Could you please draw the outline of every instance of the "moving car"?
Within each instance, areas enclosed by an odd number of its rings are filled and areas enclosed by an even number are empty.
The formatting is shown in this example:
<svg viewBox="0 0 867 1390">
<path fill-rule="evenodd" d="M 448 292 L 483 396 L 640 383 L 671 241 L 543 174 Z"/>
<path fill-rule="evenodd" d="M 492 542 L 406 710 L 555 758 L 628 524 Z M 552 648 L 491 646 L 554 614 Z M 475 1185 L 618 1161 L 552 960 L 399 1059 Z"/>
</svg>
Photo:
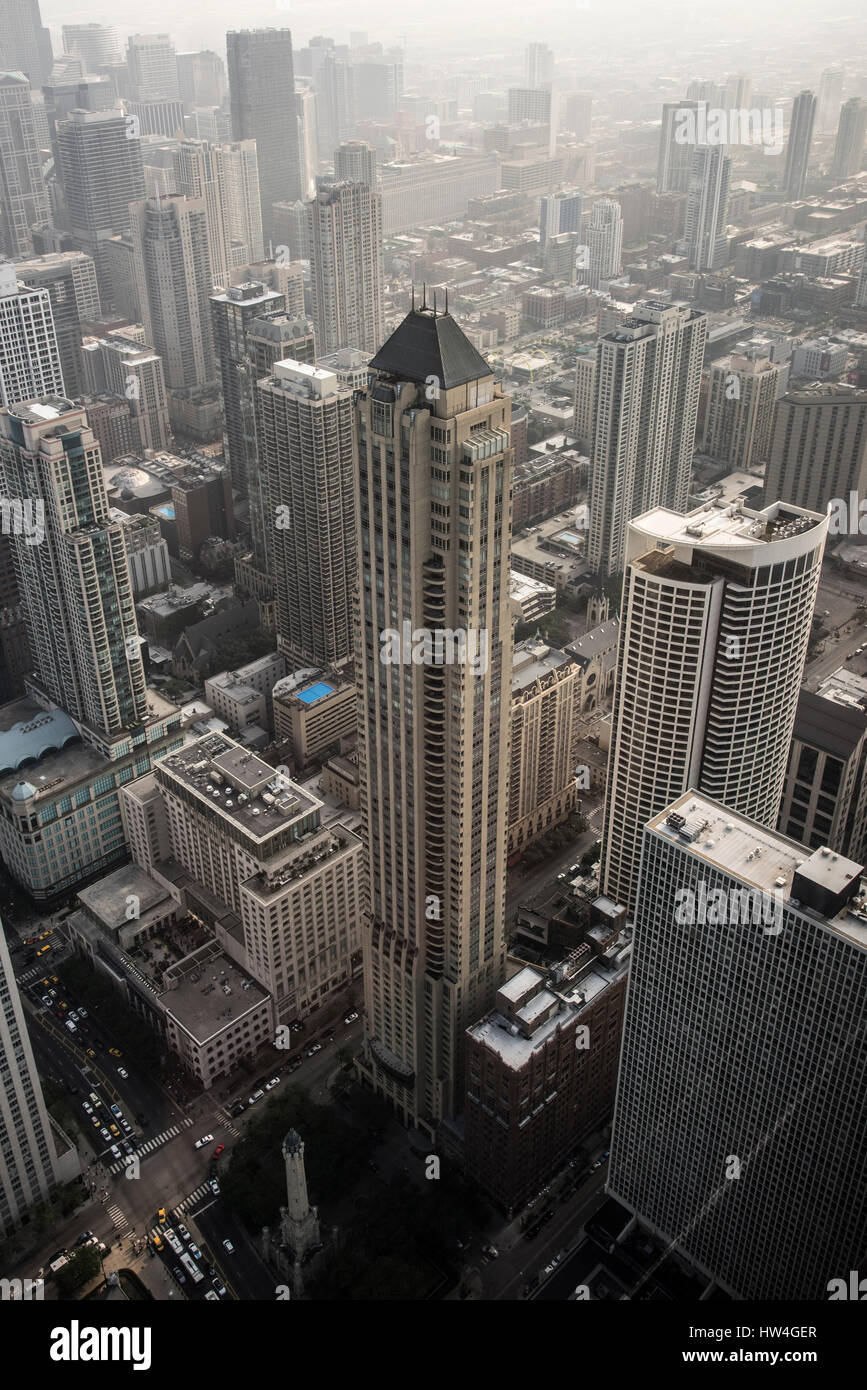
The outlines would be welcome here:
<svg viewBox="0 0 867 1390">
<path fill-rule="evenodd" d="M 209 1184 L 210 1188 L 212 1192 L 215 1196 L 220 1194 L 220 1189 L 218 1181 L 216 1179 L 212 1179 Z"/>
<path fill-rule="evenodd" d="M 211 1281 L 214 1288 L 219 1296 L 225 1295 L 227 1291 L 225 1286 L 217 1276 L 214 1276 Z"/>
<path fill-rule="evenodd" d="M 205 1145 L 212 1142 L 214 1138 L 213 1134 L 207 1134 L 196 1140 L 194 1146 L 196 1150 L 200 1149 Z"/>
<path fill-rule="evenodd" d="M 122 1157 L 121 1151 L 117 1144 L 112 1144 L 110 1151 L 113 1157 L 118 1160 Z"/>
<path fill-rule="evenodd" d="M 41 1001 L 45 1006 L 50 1008 L 52 1004 L 52 1000 L 48 994 L 41 996 Z"/>
<path fill-rule="evenodd" d="M 122 1067 L 117 1067 L 117 1073 L 124 1079 L 128 1079 L 128 1072 Z"/>
<path fill-rule="evenodd" d="M 100 1122 L 99 1118 L 95 1115 L 91 1115 L 91 1122 L 94 1127 L 98 1129 L 100 1128 Z"/>
<path fill-rule="evenodd" d="M 358 1020 L 359 1017 L 358 1013 L 353 1011 L 346 1015 L 343 1020 L 344 1024 L 348 1025 Z"/>
<path fill-rule="evenodd" d="M 280 1080 L 280 1076 L 277 1076 L 272 1078 L 266 1083 L 265 1090 L 268 1091 L 272 1089 L 278 1085 Z"/>
<path fill-rule="evenodd" d="M 322 1048 L 321 1043 L 315 1042 L 307 1049 L 306 1054 L 308 1058 L 318 1053 Z"/>
<path fill-rule="evenodd" d="M 101 1136 L 107 1144 L 111 1144 L 111 1135 L 108 1129 L 103 1126 L 99 1131 Z"/>
<path fill-rule="evenodd" d="M 108 1050 L 111 1055 L 120 1059 L 123 1055 L 121 1051 L 115 1048 L 109 1048 Z"/>
<path fill-rule="evenodd" d="M 115 1137 L 119 1137 L 120 1132 L 117 1126 L 113 1122 L 109 1126 L 110 1133 Z"/>
<path fill-rule="evenodd" d="M 84 1101 L 81 1106 L 88 1115 L 93 1115 L 93 1109 L 89 1102 Z"/>
<path fill-rule="evenodd" d="M 110 1107 L 111 1111 L 116 1117 L 120 1117 L 122 1113 L 120 1107 L 116 1104 L 112 1104 Z"/>
<path fill-rule="evenodd" d="M 166 1211 L 164 1207 L 158 1210 L 158 1220 L 161 1225 L 166 1225 Z"/>
<path fill-rule="evenodd" d="M 224 1239 L 222 1243 L 225 1250 L 230 1254 L 234 1253 L 234 1246 L 229 1239 Z"/>
<path fill-rule="evenodd" d="M 216 1158 L 223 1153 L 225 1149 L 225 1145 L 221 1143 L 215 1148 L 213 1157 Z"/>
</svg>

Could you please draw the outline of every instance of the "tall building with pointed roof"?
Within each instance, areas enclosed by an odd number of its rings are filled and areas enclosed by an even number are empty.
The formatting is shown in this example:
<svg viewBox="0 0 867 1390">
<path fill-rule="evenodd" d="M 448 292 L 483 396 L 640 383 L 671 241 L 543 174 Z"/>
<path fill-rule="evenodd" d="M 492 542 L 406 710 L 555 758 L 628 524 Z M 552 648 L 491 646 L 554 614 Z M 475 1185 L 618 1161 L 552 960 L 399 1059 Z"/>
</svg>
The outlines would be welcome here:
<svg viewBox="0 0 867 1390">
<path fill-rule="evenodd" d="M 512 641 L 509 595 L 511 404 L 496 385 L 491 369 L 450 315 L 425 306 L 411 311 L 372 359 L 369 386 L 355 403 L 358 457 L 356 496 L 359 604 L 355 658 L 359 691 L 359 769 L 368 861 L 369 907 L 365 945 L 366 1035 L 360 1070 L 403 1119 L 433 1136 L 441 1120 L 461 1109 L 466 1028 L 490 1006 L 501 981 L 505 955 L 504 929 L 509 711 Z"/>
</svg>

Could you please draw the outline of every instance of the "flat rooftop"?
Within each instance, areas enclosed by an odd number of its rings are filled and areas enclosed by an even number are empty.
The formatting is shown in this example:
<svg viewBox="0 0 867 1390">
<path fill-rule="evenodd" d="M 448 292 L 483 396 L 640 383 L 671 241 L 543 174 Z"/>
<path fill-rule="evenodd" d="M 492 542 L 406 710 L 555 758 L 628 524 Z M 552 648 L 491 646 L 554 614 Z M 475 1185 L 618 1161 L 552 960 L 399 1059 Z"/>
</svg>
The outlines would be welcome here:
<svg viewBox="0 0 867 1390">
<path fill-rule="evenodd" d="M 249 750 L 222 733 L 214 732 L 161 760 L 158 766 L 158 778 L 180 783 L 203 804 L 218 812 L 255 839 L 262 840 L 299 820 L 320 810 L 321 802 Z"/>
<path fill-rule="evenodd" d="M 525 689 L 554 670 L 571 663 L 571 657 L 565 652 L 530 639 L 516 646 L 514 650 L 511 687 L 513 694 Z"/>
<path fill-rule="evenodd" d="M 266 991 L 227 956 L 220 954 L 211 957 L 183 976 L 177 986 L 162 995 L 160 1001 L 171 1016 L 201 1045 L 231 1026 L 268 998 Z"/>
<path fill-rule="evenodd" d="M 658 540 L 677 546 L 730 552 L 737 549 L 751 550 L 757 547 L 810 532 L 826 522 L 824 516 L 788 504 L 774 503 L 759 511 L 746 508 L 736 501 L 726 506 L 712 501 L 684 515 L 665 508 L 658 508 L 645 513 L 630 523 L 629 559 L 641 552 L 635 548 L 642 543 L 647 551 L 655 548 Z"/>
<path fill-rule="evenodd" d="M 135 864 L 130 863 L 122 866 L 94 883 L 80 890 L 77 895 L 80 902 L 92 915 L 108 928 L 114 930 L 129 924 L 127 911 L 130 896 L 137 897 L 139 908 L 136 921 L 140 926 L 147 926 L 151 920 L 161 918 L 166 905 L 173 902 L 166 888 Z"/>
<path fill-rule="evenodd" d="M 814 851 L 770 829 L 757 824 L 702 794 L 692 791 L 685 794 L 647 822 L 647 829 L 676 844 L 688 854 L 742 881 L 746 886 L 770 895 L 780 895 L 784 903 L 792 896 L 793 880 L 796 873 L 833 893 L 840 893 L 861 870 L 861 866 L 823 847 Z M 833 918 L 825 920 L 829 926 L 867 949 L 867 911 L 862 921 L 846 907 Z M 668 822 L 672 812 L 685 821 L 681 828 Z M 800 909 L 793 905 L 790 910 L 796 913 Z"/>
</svg>

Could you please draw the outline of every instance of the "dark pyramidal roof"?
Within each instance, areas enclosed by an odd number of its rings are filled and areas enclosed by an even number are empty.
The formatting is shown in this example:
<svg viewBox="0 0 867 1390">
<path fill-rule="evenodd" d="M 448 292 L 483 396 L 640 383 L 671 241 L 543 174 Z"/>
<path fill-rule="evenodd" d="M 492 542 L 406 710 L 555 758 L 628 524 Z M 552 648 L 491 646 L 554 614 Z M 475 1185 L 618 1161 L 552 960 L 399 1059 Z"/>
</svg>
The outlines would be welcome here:
<svg viewBox="0 0 867 1390">
<path fill-rule="evenodd" d="M 370 362 L 370 366 L 403 380 L 424 383 L 432 376 L 441 388 L 446 390 L 492 374 L 491 369 L 449 313 L 437 313 L 431 308 L 412 309 Z"/>
</svg>

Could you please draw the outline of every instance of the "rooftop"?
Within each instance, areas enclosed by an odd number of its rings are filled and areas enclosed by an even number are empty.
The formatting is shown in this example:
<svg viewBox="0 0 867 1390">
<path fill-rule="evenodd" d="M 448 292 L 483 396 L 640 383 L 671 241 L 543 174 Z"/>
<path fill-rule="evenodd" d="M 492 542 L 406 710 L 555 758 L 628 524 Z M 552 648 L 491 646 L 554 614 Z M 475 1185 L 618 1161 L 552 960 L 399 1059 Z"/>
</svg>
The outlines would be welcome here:
<svg viewBox="0 0 867 1390">
<path fill-rule="evenodd" d="M 772 543 L 792 541 L 791 554 L 800 554 L 812 549 L 817 539 L 812 533 L 828 524 L 825 516 L 777 501 L 761 510 L 752 510 L 737 500 L 731 504 L 707 503 L 684 515 L 666 508 L 656 508 L 634 519 L 629 525 L 626 560 L 631 561 L 657 548 L 660 541 L 673 545 L 677 559 L 689 563 L 696 550 L 732 557 L 732 552 L 743 552 L 741 559 L 746 563 L 770 563 L 770 557 L 760 557 L 754 553 Z"/>
<path fill-rule="evenodd" d="M 198 962 L 196 969 L 181 971 L 187 963 L 183 962 L 166 973 L 167 984 L 172 976 L 180 981 L 160 998 L 167 1012 L 201 1045 L 238 1021 L 241 1017 L 262 1004 L 268 997 L 264 989 L 247 975 L 227 955 L 219 954 Z"/>
<path fill-rule="evenodd" d="M 840 758 L 847 759 L 859 745 L 867 728 L 867 714 L 860 708 L 846 705 L 830 697 L 802 689 L 798 702 L 793 737 Z"/>
<path fill-rule="evenodd" d="M 526 689 L 540 679 L 563 666 L 572 664 L 570 657 L 565 651 L 549 647 L 547 644 L 531 639 L 516 645 L 514 650 L 511 689 L 514 694 Z"/>
<path fill-rule="evenodd" d="M 434 377 L 442 389 L 450 389 L 492 375 L 490 367 L 450 314 L 424 308 L 411 310 L 371 360 L 370 367 L 400 379 L 423 384 Z"/>
</svg>

